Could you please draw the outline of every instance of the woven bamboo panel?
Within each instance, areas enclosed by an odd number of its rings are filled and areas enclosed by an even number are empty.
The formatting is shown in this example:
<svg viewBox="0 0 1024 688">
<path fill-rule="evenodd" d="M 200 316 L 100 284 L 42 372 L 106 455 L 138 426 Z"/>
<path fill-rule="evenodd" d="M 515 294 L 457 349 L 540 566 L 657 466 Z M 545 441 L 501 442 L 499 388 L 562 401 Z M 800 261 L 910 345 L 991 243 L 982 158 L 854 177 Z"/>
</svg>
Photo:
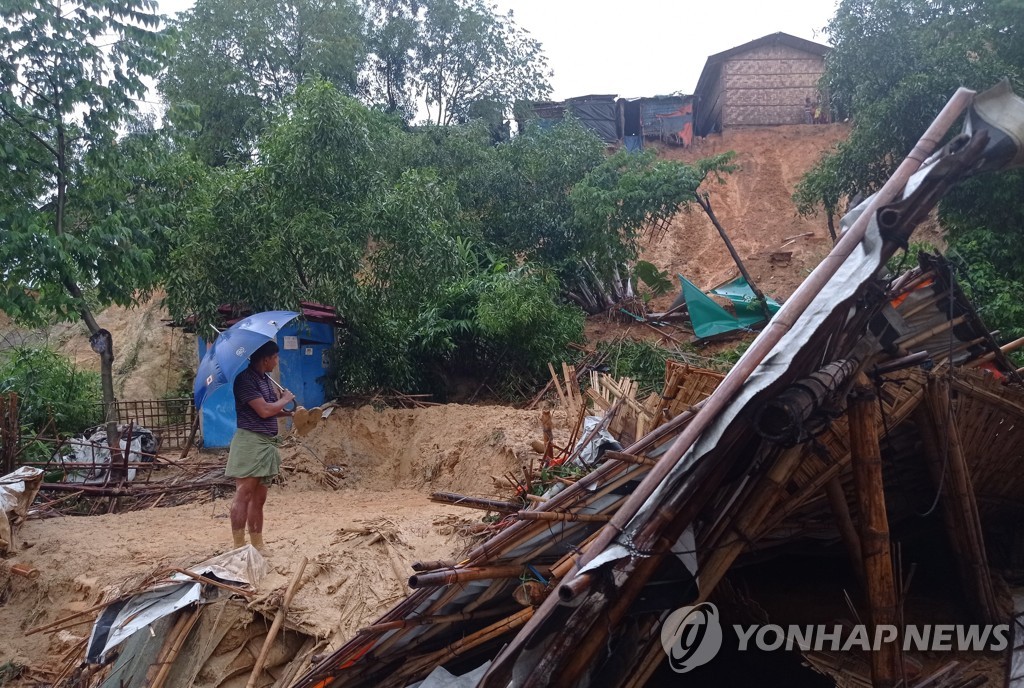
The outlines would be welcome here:
<svg viewBox="0 0 1024 688">
<path fill-rule="evenodd" d="M 725 376 L 721 373 L 670 360 L 666 364 L 665 383 L 661 397 L 653 411 L 653 421 L 648 431 L 658 426 L 685 411 L 690 410 L 698 403 L 709 397 Z"/>
<path fill-rule="evenodd" d="M 994 515 L 1006 507 L 1024 504 L 1024 402 L 1024 390 L 1002 384 L 997 378 L 979 371 L 959 369 L 953 373 L 952 396 L 953 406 L 967 463 L 983 520 L 989 515 Z"/>
</svg>

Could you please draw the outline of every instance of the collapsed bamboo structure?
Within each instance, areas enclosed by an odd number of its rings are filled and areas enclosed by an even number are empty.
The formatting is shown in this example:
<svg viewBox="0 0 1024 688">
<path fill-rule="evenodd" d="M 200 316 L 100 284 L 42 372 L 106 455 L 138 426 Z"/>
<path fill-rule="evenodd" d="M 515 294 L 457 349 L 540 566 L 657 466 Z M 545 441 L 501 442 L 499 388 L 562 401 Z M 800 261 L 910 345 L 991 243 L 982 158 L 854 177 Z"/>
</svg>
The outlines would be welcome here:
<svg viewBox="0 0 1024 688">
<path fill-rule="evenodd" d="M 964 559 L 959 583 L 981 619 L 1009 618 L 992 592 L 984 528 L 1024 506 L 1024 477 L 1014 468 L 1024 445 L 1024 392 L 1018 372 L 961 292 L 947 261 L 923 253 L 915 270 L 890 276 L 884 265 L 943 194 L 964 176 L 1006 164 L 1005 139 L 990 119 L 992 100 L 1009 96 L 998 88 L 979 97 L 964 88 L 958 91 L 890 181 L 844 219 L 842 239 L 716 387 L 683 406 L 674 403 L 685 380 L 649 406 L 631 397 L 629 386 L 596 379 L 591 400 L 604 410 L 609 428 L 623 408 L 636 415 L 619 429 L 636 434 L 615 457 L 544 500 L 506 518 L 498 532 L 466 553 L 465 559 L 413 593 L 298 680 L 297 687 L 407 686 L 440 666 L 459 674 L 490 663 L 477 685 L 486 687 L 580 685 L 641 686 L 665 660 L 658 630 L 669 610 L 714 596 L 732 569 L 805 540 L 829 540 L 843 545 L 863 583 L 862 593 L 873 624 L 894 622 L 903 584 L 894 571 L 889 528 L 909 515 L 889 494 L 900 481 L 938 493 L 945 512 L 950 547 Z M 871 657 L 870 672 L 876 685 L 898 685 L 903 668 L 898 647 L 891 646 Z M 970 107 L 971 130 L 934 156 L 933 151 L 957 118 Z M 555 384 L 561 400 L 574 408 L 583 403 L 576 390 Z M 545 595 L 540 602 L 515 591 L 526 584 Z M 502 609 L 498 622 L 479 613 Z M 925 684 L 944 684 L 938 672 Z M 525 607 L 508 613 L 510 599 Z"/>
</svg>

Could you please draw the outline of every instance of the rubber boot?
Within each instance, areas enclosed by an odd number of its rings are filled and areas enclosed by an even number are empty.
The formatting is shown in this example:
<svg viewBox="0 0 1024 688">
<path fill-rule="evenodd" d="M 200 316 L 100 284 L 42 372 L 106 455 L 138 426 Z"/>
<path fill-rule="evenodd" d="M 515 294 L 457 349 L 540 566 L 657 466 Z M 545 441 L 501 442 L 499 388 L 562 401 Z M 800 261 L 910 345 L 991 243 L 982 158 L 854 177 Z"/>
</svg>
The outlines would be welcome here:
<svg viewBox="0 0 1024 688">
<path fill-rule="evenodd" d="M 234 548 L 240 548 L 246 544 L 245 533 L 245 529 L 240 529 L 238 530 L 232 530 Z"/>
<path fill-rule="evenodd" d="M 265 544 L 262 537 L 262 533 L 256 533 L 250 532 L 249 535 L 252 546 L 258 550 L 262 552 L 265 548 Z"/>
</svg>

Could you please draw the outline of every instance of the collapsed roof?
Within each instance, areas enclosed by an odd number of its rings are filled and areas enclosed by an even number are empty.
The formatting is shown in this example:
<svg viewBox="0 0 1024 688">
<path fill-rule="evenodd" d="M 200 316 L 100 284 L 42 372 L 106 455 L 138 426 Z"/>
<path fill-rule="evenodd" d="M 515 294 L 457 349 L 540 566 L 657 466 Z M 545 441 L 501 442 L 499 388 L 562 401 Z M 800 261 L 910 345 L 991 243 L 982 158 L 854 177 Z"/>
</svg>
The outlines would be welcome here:
<svg viewBox="0 0 1024 688">
<path fill-rule="evenodd" d="M 982 94 L 960 89 L 890 181 L 845 217 L 840 242 L 779 311 L 724 380 L 703 401 L 660 423 L 617 455 L 554 496 L 502 522 L 506 527 L 468 552 L 462 562 L 429 562 L 411 580 L 412 594 L 293 684 L 300 687 L 409 686 L 441 667 L 459 674 L 475 670 L 467 685 L 488 686 L 604 685 L 641 687 L 665 658 L 660 641 L 660 625 L 672 608 L 709 599 L 731 568 L 799 541 L 845 541 L 863 577 L 874 623 L 884 623 L 894 609 L 888 527 L 906 515 L 885 503 L 897 472 L 912 484 L 940 491 L 950 546 L 957 552 L 961 587 L 979 621 L 996 622 L 1008 619 L 993 590 L 982 531 L 1024 510 L 1024 482 L 1017 467 L 1024 458 L 1024 389 L 1017 371 L 962 294 L 946 260 L 923 254 L 916 269 L 893 277 L 885 265 L 925 215 L 956 182 L 973 174 L 1024 164 L 1024 103 L 1003 84 Z M 895 676 L 898 650 L 872 659 L 879 686 Z M 968 110 L 965 132 L 932 156 L 933 148 L 963 111 Z M 539 599 L 512 598 L 525 578 L 538 582 Z M 857 503 L 860 525 L 872 538 L 857 537 L 848 504 Z M 879 437 L 885 440 L 885 471 L 880 456 Z"/>
</svg>

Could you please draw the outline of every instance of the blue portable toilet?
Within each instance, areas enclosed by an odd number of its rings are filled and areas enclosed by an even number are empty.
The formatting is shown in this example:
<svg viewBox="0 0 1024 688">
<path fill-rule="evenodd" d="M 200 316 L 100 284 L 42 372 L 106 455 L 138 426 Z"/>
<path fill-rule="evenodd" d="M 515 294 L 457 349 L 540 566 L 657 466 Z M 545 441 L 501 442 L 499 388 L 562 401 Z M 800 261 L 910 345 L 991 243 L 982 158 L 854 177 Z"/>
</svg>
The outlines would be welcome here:
<svg viewBox="0 0 1024 688">
<path fill-rule="evenodd" d="M 325 383 L 329 364 L 329 351 L 335 342 L 336 328 L 340 323 L 334 308 L 313 303 L 303 302 L 300 309 L 301 317 L 292 321 L 278 333 L 277 342 L 280 349 L 278 375 L 280 384 L 294 393 L 298 404 L 307 408 L 322 405 L 327 399 Z M 204 448 L 223 448 L 229 445 L 236 428 L 235 402 L 231 385 L 226 385 L 217 389 L 205 399 L 201 413 L 203 444 Z M 203 359 L 209 344 L 204 338 L 199 337 L 197 344 L 199 360 Z"/>
</svg>

